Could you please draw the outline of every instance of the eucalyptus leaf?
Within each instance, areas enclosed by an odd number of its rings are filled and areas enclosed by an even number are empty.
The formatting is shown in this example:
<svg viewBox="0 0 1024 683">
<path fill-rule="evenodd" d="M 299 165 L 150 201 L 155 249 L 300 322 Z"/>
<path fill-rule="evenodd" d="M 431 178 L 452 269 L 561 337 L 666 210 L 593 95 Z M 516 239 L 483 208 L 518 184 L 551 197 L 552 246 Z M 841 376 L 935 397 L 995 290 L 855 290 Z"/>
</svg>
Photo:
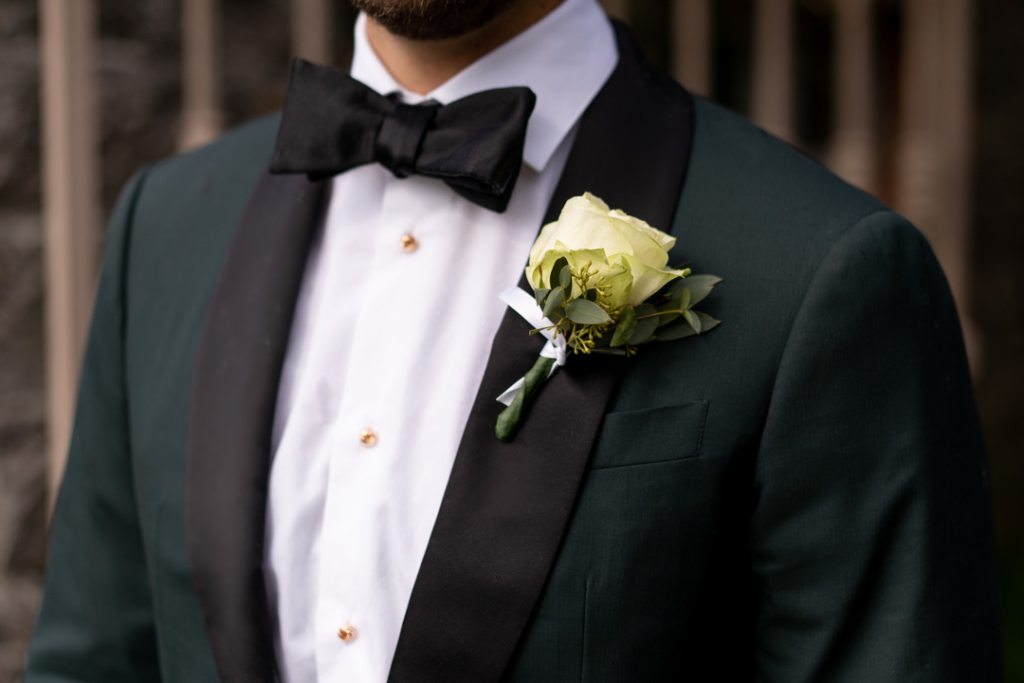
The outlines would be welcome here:
<svg viewBox="0 0 1024 683">
<path fill-rule="evenodd" d="M 656 341 L 672 341 L 689 337 L 697 334 L 685 319 L 677 319 L 676 321 L 659 329 L 656 337 Z"/>
<path fill-rule="evenodd" d="M 683 312 L 683 316 L 692 328 L 694 329 L 695 333 L 699 334 L 701 331 L 701 322 L 699 317 L 692 311 L 688 310 Z"/>
<path fill-rule="evenodd" d="M 718 326 L 721 321 L 713 318 L 711 316 L 701 312 L 694 311 L 701 323 L 701 334 L 705 333 Z"/>
<path fill-rule="evenodd" d="M 722 278 L 714 275 L 704 274 L 695 274 L 682 279 L 683 285 L 692 289 L 706 287 L 713 287 L 722 282 Z"/>
<path fill-rule="evenodd" d="M 683 286 L 691 292 L 689 306 L 683 308 L 689 308 L 695 305 L 708 296 L 716 285 L 723 280 L 715 275 L 694 275 L 683 279 Z"/>
<path fill-rule="evenodd" d="M 659 300 L 663 298 L 670 300 L 677 297 L 678 294 L 684 286 L 684 279 L 677 278 L 670 281 L 653 297 L 651 299 Z"/>
<path fill-rule="evenodd" d="M 659 328 L 673 322 L 680 317 L 682 311 L 688 307 L 690 294 L 688 289 L 683 289 L 678 292 L 666 303 L 659 306 L 657 310 L 661 313 L 658 320 Z"/>
<path fill-rule="evenodd" d="M 635 309 L 637 318 L 635 328 L 628 340 L 628 345 L 635 346 L 646 343 L 657 329 L 659 324 L 659 318 L 657 309 L 652 304 L 640 304 Z"/>
<path fill-rule="evenodd" d="M 543 306 L 544 301 L 547 296 L 551 290 L 543 288 L 539 288 L 534 291 L 536 302 L 538 306 Z"/>
<path fill-rule="evenodd" d="M 561 270 L 559 276 L 560 285 L 567 290 L 567 294 L 571 294 L 572 288 L 572 276 L 570 267 L 567 263 Z"/>
<path fill-rule="evenodd" d="M 547 298 L 546 302 L 543 307 L 543 316 L 550 319 L 551 316 L 563 302 L 565 293 L 565 289 L 558 287 L 551 291 Z"/>
<path fill-rule="evenodd" d="M 711 287 L 702 287 L 691 290 L 687 289 L 686 291 L 691 292 L 690 302 L 689 303 L 691 307 L 697 304 L 707 297 L 711 292 L 713 288 Z"/>
<path fill-rule="evenodd" d="M 636 326 L 636 310 L 631 306 L 626 306 L 619 318 L 611 342 L 611 347 L 619 347 L 627 343 L 633 332 Z"/>
<path fill-rule="evenodd" d="M 680 317 L 680 310 L 674 301 L 662 305 L 658 307 L 658 311 L 662 314 L 658 316 L 658 327 L 667 325 L 673 322 Z"/>
<path fill-rule="evenodd" d="M 688 321 L 684 319 L 679 319 L 673 323 L 659 329 L 657 334 L 656 341 L 672 341 L 689 337 L 694 336 L 698 334 Z M 688 311 L 697 321 L 700 326 L 701 334 L 705 333 L 719 325 L 721 321 L 717 320 L 710 316 L 704 313 L 696 311 Z"/>
<path fill-rule="evenodd" d="M 684 288 L 680 293 L 680 298 L 678 308 L 681 310 L 687 310 L 691 308 L 693 303 L 692 300 L 692 294 L 690 289 Z"/>
<path fill-rule="evenodd" d="M 644 318 L 642 317 L 653 315 L 657 313 L 657 309 L 654 305 L 647 303 L 643 303 L 635 306 L 636 317 L 639 318 Z"/>
<path fill-rule="evenodd" d="M 595 325 L 608 322 L 610 318 L 606 312 L 596 303 L 581 298 L 577 298 L 568 302 L 565 307 L 565 315 L 573 322 L 579 324 L 591 324 Z"/>
<path fill-rule="evenodd" d="M 549 275 L 549 288 L 553 289 L 560 285 L 559 276 L 564 267 L 568 266 L 568 262 L 565 257 L 561 257 L 555 262 Z"/>
</svg>

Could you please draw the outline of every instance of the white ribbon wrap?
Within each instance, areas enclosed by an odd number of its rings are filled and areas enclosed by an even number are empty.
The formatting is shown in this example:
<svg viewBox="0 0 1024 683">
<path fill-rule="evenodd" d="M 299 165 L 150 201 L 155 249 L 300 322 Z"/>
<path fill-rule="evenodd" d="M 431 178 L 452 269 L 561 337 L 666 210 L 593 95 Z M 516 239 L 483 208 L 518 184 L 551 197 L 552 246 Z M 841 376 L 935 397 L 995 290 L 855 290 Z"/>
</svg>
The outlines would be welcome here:
<svg viewBox="0 0 1024 683">
<path fill-rule="evenodd" d="M 548 330 L 542 329 L 555 324 L 544 317 L 541 307 L 537 305 L 535 297 L 518 287 L 509 287 L 500 294 L 499 298 L 528 322 L 534 329 L 541 329 L 540 333 L 548 340 L 539 355 L 542 357 L 554 359 L 555 363 L 551 368 L 548 377 L 559 367 L 565 365 L 567 357 L 567 347 L 564 335 L 558 334 L 556 329 Z M 518 380 L 499 396 L 497 400 L 507 406 L 511 404 L 513 400 L 525 383 L 525 377 Z"/>
</svg>

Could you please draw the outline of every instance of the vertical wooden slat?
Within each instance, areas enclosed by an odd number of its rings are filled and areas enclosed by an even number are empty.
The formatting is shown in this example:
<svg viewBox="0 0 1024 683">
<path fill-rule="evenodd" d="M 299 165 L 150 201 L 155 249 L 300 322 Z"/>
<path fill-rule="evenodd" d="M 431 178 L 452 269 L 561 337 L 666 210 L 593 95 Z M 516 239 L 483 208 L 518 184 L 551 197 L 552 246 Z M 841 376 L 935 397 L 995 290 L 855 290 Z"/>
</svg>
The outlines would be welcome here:
<svg viewBox="0 0 1024 683">
<path fill-rule="evenodd" d="M 896 205 L 927 236 L 947 276 L 958 307 L 972 370 L 977 373 L 981 364 L 981 343 L 970 312 L 967 250 L 970 188 L 971 16 L 968 0 L 904 0 L 903 61 L 901 68 L 899 133 L 897 154 Z"/>
<path fill-rule="evenodd" d="M 219 47 L 220 35 L 220 14 L 217 0 L 182 0 L 183 103 L 182 124 L 179 140 L 179 149 L 186 150 L 199 146 L 213 139 L 223 128 L 221 64 Z"/>
<path fill-rule="evenodd" d="M 291 0 L 291 38 L 293 55 L 315 63 L 329 65 L 334 63 L 333 36 L 334 17 L 333 12 L 333 3 L 337 0 Z"/>
<path fill-rule="evenodd" d="M 99 177 L 96 63 L 96 16 L 94 0 L 40 0 L 40 18 L 42 74 L 43 190 L 45 236 L 48 426 L 51 499 L 62 477 L 71 431 L 79 372 L 95 286 L 99 241 Z"/>
<path fill-rule="evenodd" d="M 834 97 L 836 126 L 830 153 L 830 164 L 833 170 L 849 182 L 870 192 L 876 191 L 877 164 L 874 85 L 872 75 L 873 38 L 872 23 L 873 0 L 836 0 L 836 25 Z"/>
<path fill-rule="evenodd" d="M 711 96 L 712 68 L 711 50 L 712 50 L 711 0 L 672 0 L 672 67 L 674 77 L 681 83 L 693 92 L 705 96 Z"/>
<path fill-rule="evenodd" d="M 982 342 L 973 319 L 970 258 L 971 230 L 971 183 L 973 172 L 973 46 L 974 14 L 971 0 L 940 0 L 941 20 L 939 39 L 941 62 L 939 73 L 940 100 L 937 107 L 939 156 L 936 200 L 941 204 L 936 227 L 941 236 L 941 251 L 938 255 L 943 265 L 961 315 L 969 357 L 975 374 L 980 372 L 982 361 Z"/>
<path fill-rule="evenodd" d="M 897 146 L 896 208 L 909 217 L 932 241 L 937 249 L 942 236 L 936 232 L 936 217 L 937 111 L 940 104 L 939 75 L 941 52 L 939 42 L 940 17 L 934 6 L 934 0 L 903 0 L 904 11 L 900 83 L 899 130 Z"/>
<path fill-rule="evenodd" d="M 752 116 L 753 121 L 769 132 L 785 140 L 793 142 L 793 89 L 795 81 L 793 67 L 793 0 L 755 0 L 754 26 Z"/>
</svg>

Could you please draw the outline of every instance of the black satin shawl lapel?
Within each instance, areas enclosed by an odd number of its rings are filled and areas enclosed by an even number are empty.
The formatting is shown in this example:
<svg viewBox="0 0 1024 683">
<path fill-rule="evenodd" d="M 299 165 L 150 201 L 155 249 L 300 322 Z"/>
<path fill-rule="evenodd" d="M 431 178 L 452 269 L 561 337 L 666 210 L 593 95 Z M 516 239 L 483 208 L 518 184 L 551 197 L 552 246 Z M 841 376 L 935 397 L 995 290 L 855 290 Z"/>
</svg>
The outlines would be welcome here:
<svg viewBox="0 0 1024 683">
<path fill-rule="evenodd" d="M 271 623 L 263 577 L 264 535 L 272 430 L 278 384 L 311 237 L 322 212 L 325 182 L 312 183 L 303 176 L 275 176 L 264 174 L 251 197 L 233 241 L 212 300 L 194 366 L 186 463 L 186 539 L 193 580 L 204 614 L 218 671 L 222 683 L 274 683 L 275 667 Z"/>
<path fill-rule="evenodd" d="M 604 411 L 625 364 L 619 358 L 574 356 L 544 387 L 512 443 L 499 443 L 493 431 L 501 406 L 495 398 L 533 365 L 542 344 L 518 315 L 508 311 L 495 338 L 488 364 L 456 457 L 446 492 L 413 590 L 390 673 L 389 683 L 479 683 L 499 680 L 530 617 L 557 554 Z M 546 222 L 555 219 L 567 198 L 588 191 L 662 229 L 669 230 L 685 177 L 693 128 L 693 100 L 681 87 L 646 64 L 623 27 L 616 26 L 620 55 L 619 65 L 584 115 L 571 154 L 547 212 Z"/>
</svg>

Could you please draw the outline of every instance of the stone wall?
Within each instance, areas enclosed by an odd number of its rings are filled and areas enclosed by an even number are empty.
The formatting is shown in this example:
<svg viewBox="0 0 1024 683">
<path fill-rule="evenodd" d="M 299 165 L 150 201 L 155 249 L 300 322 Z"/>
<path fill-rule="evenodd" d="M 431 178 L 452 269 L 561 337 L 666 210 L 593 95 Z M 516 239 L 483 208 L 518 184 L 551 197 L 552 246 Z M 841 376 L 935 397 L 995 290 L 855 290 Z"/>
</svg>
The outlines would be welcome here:
<svg viewBox="0 0 1024 683">
<path fill-rule="evenodd" d="M 46 463 L 42 237 L 40 182 L 39 56 L 37 0 L 0 0 L 0 683 L 18 682 L 38 603 L 45 556 L 46 500 Z M 109 212 L 121 186 L 137 167 L 175 153 L 180 105 L 179 3 L 175 0 L 98 0 L 101 39 L 98 57 L 104 211 Z M 288 0 L 227 0 L 224 4 L 225 105 L 228 123 L 236 123 L 278 108 L 283 97 L 288 64 Z"/>
<path fill-rule="evenodd" d="M 38 59 L 35 3 L 30 0 L 13 0 L 0 3 L 0 683 L 16 680 L 23 656 L 25 636 L 34 620 L 39 594 L 39 578 L 44 556 L 46 506 L 45 446 L 42 332 L 42 250 L 39 205 L 39 130 Z"/>
</svg>

